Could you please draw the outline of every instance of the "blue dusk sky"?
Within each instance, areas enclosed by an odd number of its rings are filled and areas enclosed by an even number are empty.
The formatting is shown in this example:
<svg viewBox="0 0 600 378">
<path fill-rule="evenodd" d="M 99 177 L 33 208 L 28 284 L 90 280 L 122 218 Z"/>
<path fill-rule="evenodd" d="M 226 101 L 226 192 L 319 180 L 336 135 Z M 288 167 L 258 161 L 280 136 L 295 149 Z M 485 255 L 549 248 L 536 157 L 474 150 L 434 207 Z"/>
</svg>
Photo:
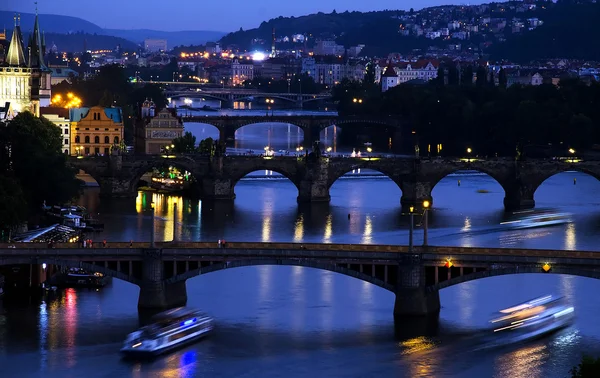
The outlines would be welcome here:
<svg viewBox="0 0 600 378">
<path fill-rule="evenodd" d="M 39 0 L 38 5 L 40 14 L 55 14 L 79 17 L 105 28 L 118 29 L 150 29 L 168 31 L 199 30 L 208 30 L 228 32 L 237 30 L 241 27 L 248 29 L 256 27 L 263 21 L 281 16 L 299 16 L 319 12 L 330 13 L 334 8 L 337 12 L 352 11 L 369 11 L 389 9 L 419 9 L 425 7 L 452 3 L 448 0 L 376 0 L 372 2 L 359 0 L 205 0 L 70 0 Z M 35 9 L 34 1 L 22 0 L 0 0 L 0 10 L 33 13 Z"/>
</svg>

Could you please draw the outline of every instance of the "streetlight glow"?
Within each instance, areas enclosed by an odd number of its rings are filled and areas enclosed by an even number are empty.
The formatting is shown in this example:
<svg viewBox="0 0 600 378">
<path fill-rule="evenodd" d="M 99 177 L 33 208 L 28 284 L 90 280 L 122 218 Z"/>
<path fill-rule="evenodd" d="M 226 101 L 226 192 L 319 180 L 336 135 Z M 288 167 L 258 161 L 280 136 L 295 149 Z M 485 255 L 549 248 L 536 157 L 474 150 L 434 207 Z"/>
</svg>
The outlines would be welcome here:
<svg viewBox="0 0 600 378">
<path fill-rule="evenodd" d="M 576 151 L 572 148 L 569 148 L 568 152 L 572 154 L 576 153 L 574 152 Z"/>
<path fill-rule="evenodd" d="M 426 209 L 428 209 L 430 206 L 430 202 L 427 200 L 426 199 L 423 203 L 423 207 Z"/>
<path fill-rule="evenodd" d="M 367 152 L 370 153 L 372 152 L 372 148 L 371 147 L 367 147 Z"/>
<path fill-rule="evenodd" d="M 467 153 L 469 153 L 469 155 L 472 151 L 473 150 L 469 147 L 468 149 L 467 147 Z"/>
</svg>

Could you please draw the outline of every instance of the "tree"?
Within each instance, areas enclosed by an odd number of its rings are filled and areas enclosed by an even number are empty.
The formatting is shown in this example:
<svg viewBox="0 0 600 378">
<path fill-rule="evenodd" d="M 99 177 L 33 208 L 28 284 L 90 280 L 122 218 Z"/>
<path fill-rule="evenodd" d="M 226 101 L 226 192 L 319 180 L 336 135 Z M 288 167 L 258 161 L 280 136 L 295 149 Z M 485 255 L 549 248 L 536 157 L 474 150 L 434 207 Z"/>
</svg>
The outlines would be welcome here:
<svg viewBox="0 0 600 378">
<path fill-rule="evenodd" d="M 129 104 L 134 107 L 138 108 L 146 99 L 151 99 L 154 103 L 157 110 L 163 109 L 168 105 L 168 101 L 166 96 L 163 90 L 158 85 L 152 84 L 147 84 L 140 88 L 135 89 L 131 94 L 129 100 Z"/>
<path fill-rule="evenodd" d="M 445 70 L 443 66 L 440 66 L 437 71 L 437 73 L 436 84 L 441 87 L 445 85 Z"/>
<path fill-rule="evenodd" d="M 187 132 L 181 137 L 176 138 L 171 142 L 174 146 L 173 152 L 177 153 L 191 153 L 195 152 L 196 138 L 191 132 Z"/>
<path fill-rule="evenodd" d="M 376 78 L 375 72 L 375 68 L 373 62 L 370 62 L 366 64 L 365 71 L 364 82 L 367 83 L 375 83 L 375 76 Z"/>
<path fill-rule="evenodd" d="M 210 137 L 200 141 L 198 149 L 198 152 L 205 155 L 214 156 L 216 150 L 216 146 L 215 141 L 211 138 Z"/>
<path fill-rule="evenodd" d="M 470 65 L 465 67 L 462 71 L 461 84 L 464 86 L 471 86 L 473 83 L 473 74 L 474 76 L 473 67 Z"/>
<path fill-rule="evenodd" d="M 25 221 L 28 213 L 27 208 L 27 203 L 23 192 L 18 182 L 13 178 L 0 175 L 0 232 L 5 231 L 9 231 L 20 224 Z"/>
<path fill-rule="evenodd" d="M 482 87 L 486 85 L 487 81 L 487 70 L 484 66 L 480 66 L 477 68 L 476 77 L 476 86 L 478 87 Z"/>
<path fill-rule="evenodd" d="M 499 86 L 502 89 L 506 89 L 507 87 L 507 77 L 504 68 L 501 68 L 499 72 L 498 78 Z"/>
<path fill-rule="evenodd" d="M 16 183 L 21 187 L 22 197 L 26 203 L 28 212 L 25 216 L 36 213 L 45 201 L 49 204 L 61 204 L 72 199 L 79 194 L 81 182 L 75 178 L 75 170 L 68 167 L 66 163 L 66 158 L 62 151 L 62 139 L 61 130 L 49 121 L 43 118 L 38 118 L 28 112 L 22 112 L 14 118 L 4 127 L 0 127 L 0 162 L 0 176 L 5 176 L 13 180 L 4 182 L 4 192 L 18 199 L 19 195 L 12 183 Z M 16 213 L 21 214 L 21 205 L 17 204 Z"/>
<path fill-rule="evenodd" d="M 591 357 L 585 355 L 579 365 L 573 368 L 570 372 L 572 378 L 595 378 L 600 376 L 600 358 L 595 359 Z"/>
</svg>

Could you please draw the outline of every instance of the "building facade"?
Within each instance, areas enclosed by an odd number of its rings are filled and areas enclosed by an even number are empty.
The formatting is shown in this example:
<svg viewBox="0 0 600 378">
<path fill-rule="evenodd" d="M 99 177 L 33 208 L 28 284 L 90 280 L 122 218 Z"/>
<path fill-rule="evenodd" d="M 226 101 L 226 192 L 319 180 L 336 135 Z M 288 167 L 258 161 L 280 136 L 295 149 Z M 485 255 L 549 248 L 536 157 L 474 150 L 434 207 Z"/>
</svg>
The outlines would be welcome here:
<svg viewBox="0 0 600 378">
<path fill-rule="evenodd" d="M 118 145 L 122 142 L 124 130 L 123 119 L 121 108 L 114 107 L 108 108 L 96 106 L 89 108 L 74 108 L 70 109 L 71 130 L 71 155 L 79 156 L 102 155 L 109 155 L 112 147 Z"/>
<path fill-rule="evenodd" d="M 254 64 L 250 62 L 251 63 L 240 63 L 238 59 L 235 59 L 232 64 L 232 71 L 231 76 L 233 85 L 238 85 L 242 84 L 245 80 L 253 80 L 254 76 Z"/>
<path fill-rule="evenodd" d="M 51 122 L 61 130 L 62 146 L 62 150 L 64 154 L 70 154 L 71 148 L 71 140 L 70 136 L 71 132 L 71 122 L 69 116 L 69 109 L 53 107 L 40 107 L 40 115 L 47 119 L 47 120 Z"/>
<path fill-rule="evenodd" d="M 183 136 L 184 128 L 182 120 L 178 117 L 173 109 L 165 108 L 155 113 L 155 104 L 150 100 L 146 100 L 143 104 L 141 110 L 141 116 L 136 125 L 135 136 L 135 152 L 142 154 L 162 154 L 172 143 L 173 139 Z"/>
<path fill-rule="evenodd" d="M 10 103 L 8 114 L 9 118 L 23 111 L 29 111 L 38 116 L 40 115 L 40 107 L 49 106 L 51 95 L 51 72 L 45 64 L 43 57 L 45 53 L 45 44 L 40 31 L 38 17 L 36 13 L 33 31 L 30 35 L 27 50 L 25 50 L 20 26 L 20 18 L 15 16 L 15 24 L 10 43 L 4 61 L 0 63 L 0 104 Z"/>
</svg>

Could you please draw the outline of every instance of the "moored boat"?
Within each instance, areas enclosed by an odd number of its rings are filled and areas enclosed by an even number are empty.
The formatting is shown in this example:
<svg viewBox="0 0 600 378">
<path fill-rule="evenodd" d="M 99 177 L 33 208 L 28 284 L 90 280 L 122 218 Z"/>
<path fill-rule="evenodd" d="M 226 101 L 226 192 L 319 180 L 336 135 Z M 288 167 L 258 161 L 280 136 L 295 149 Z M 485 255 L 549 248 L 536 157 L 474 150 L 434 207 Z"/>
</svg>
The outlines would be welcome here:
<svg viewBox="0 0 600 378">
<path fill-rule="evenodd" d="M 184 307 L 180 307 L 167 311 L 163 312 L 152 317 L 152 324 L 144 327 L 128 335 L 120 351 L 126 356 L 150 357 L 159 355 L 194 342 L 206 336 L 213 330 L 214 326 L 213 319 L 209 316 L 200 311 Z"/>
</svg>

